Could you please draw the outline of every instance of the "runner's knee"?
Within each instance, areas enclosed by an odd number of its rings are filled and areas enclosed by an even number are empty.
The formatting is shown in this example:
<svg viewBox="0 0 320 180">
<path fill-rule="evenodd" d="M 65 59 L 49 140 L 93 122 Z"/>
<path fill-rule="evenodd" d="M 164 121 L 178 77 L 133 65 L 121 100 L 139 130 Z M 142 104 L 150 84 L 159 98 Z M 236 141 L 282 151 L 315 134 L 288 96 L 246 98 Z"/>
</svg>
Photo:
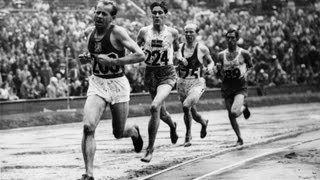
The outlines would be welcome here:
<svg viewBox="0 0 320 180">
<path fill-rule="evenodd" d="M 232 107 L 231 110 L 231 114 L 234 114 L 232 115 L 237 117 L 241 115 L 241 107 Z"/>
<path fill-rule="evenodd" d="M 158 112 L 159 111 L 159 107 L 157 105 L 153 104 L 152 104 L 150 108 L 150 112 L 153 113 Z"/>
<path fill-rule="evenodd" d="M 229 118 L 237 118 L 239 116 L 238 112 L 234 111 L 231 111 L 229 114 Z"/>
<path fill-rule="evenodd" d="M 95 131 L 95 128 L 92 126 L 85 124 L 83 127 L 83 129 L 84 135 L 89 136 L 89 135 L 93 135 Z"/>
<path fill-rule="evenodd" d="M 183 112 L 185 113 L 189 113 L 190 107 L 186 106 L 183 106 Z"/>
</svg>

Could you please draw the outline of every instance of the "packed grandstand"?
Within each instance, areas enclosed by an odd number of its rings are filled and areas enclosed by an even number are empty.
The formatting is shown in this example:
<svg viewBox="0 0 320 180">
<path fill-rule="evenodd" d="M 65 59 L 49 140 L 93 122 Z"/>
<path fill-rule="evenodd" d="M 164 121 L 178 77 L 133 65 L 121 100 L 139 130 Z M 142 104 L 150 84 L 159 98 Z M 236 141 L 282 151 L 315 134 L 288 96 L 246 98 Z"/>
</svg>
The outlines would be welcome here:
<svg viewBox="0 0 320 180">
<path fill-rule="evenodd" d="M 224 34 L 230 26 L 238 27 L 241 37 L 238 42 L 239 46 L 249 50 L 255 66 L 248 76 L 248 85 L 262 87 L 287 85 L 288 84 L 319 84 L 320 80 L 319 72 L 320 68 L 320 7 L 317 1 L 306 1 L 300 4 L 294 1 L 283 1 L 279 4 L 265 8 L 261 0 L 256 3 L 247 0 L 226 2 L 224 1 L 199 1 L 175 0 L 169 2 L 171 8 L 169 14 L 167 24 L 177 29 L 180 33 L 180 41 L 184 42 L 183 27 L 188 22 L 195 22 L 200 28 L 198 40 L 203 42 L 210 50 L 213 59 L 215 60 L 218 52 L 226 48 Z M 68 1 L 64 0 L 45 1 L 17 0 L 0 0 L 0 68 L 1 72 L 0 81 L 0 100 L 9 100 L 44 98 L 56 98 L 70 96 L 85 96 L 88 85 L 88 76 L 92 73 L 90 64 L 83 65 L 77 60 L 78 55 L 86 51 L 86 38 L 83 33 L 92 23 L 92 6 L 95 1 L 81 0 Z M 133 0 L 116 0 L 120 11 L 115 23 L 126 28 L 130 36 L 135 40 L 140 28 L 150 23 L 151 19 L 148 15 L 148 4 L 153 1 Z M 126 73 L 131 85 L 133 93 L 145 91 L 143 82 L 144 64 L 127 65 Z M 220 80 L 214 75 L 207 75 L 206 80 L 207 88 L 220 88 Z"/>
</svg>

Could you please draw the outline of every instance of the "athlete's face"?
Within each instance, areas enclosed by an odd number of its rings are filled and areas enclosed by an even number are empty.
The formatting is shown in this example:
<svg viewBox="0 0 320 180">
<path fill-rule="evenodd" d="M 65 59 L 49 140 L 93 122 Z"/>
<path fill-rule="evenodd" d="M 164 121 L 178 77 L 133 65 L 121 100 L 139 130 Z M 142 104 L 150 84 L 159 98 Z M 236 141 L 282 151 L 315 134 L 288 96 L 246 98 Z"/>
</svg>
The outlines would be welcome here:
<svg viewBox="0 0 320 180">
<path fill-rule="evenodd" d="M 184 30 L 185 34 L 185 36 L 187 43 L 192 43 L 196 38 L 196 30 L 193 28 L 185 28 L 185 32 Z"/>
<path fill-rule="evenodd" d="M 107 27 L 111 22 L 113 18 L 110 13 L 112 9 L 112 5 L 111 4 L 105 5 L 102 3 L 98 3 L 94 13 L 94 22 L 96 27 L 99 28 Z"/>
<path fill-rule="evenodd" d="M 165 12 L 163 10 L 160 6 L 155 6 L 151 11 L 153 20 L 153 24 L 155 25 L 159 25 L 162 24 L 166 16 Z"/>
<path fill-rule="evenodd" d="M 236 46 L 237 42 L 237 40 L 236 33 L 234 32 L 230 33 L 229 32 L 226 36 L 226 39 L 228 43 L 229 48 L 230 47 L 232 47 Z"/>
</svg>

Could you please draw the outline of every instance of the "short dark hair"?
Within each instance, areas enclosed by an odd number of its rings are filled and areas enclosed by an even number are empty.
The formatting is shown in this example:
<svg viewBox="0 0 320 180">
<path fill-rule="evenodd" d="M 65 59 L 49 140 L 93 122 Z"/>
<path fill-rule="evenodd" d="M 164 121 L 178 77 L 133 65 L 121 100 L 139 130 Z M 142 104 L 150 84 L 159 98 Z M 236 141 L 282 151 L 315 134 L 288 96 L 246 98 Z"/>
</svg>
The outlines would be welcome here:
<svg viewBox="0 0 320 180">
<path fill-rule="evenodd" d="M 231 28 L 229 29 L 228 29 L 227 33 L 225 35 L 227 38 L 227 35 L 234 32 L 236 36 L 236 39 L 239 40 L 239 31 L 237 29 Z"/>
<path fill-rule="evenodd" d="M 118 9 L 115 3 L 115 2 L 108 0 L 101 0 L 97 1 L 97 4 L 102 3 L 104 5 L 112 5 L 112 9 L 110 13 L 111 16 L 116 16 L 116 15 L 118 11 Z M 97 6 L 96 4 L 95 8 L 95 10 Z"/>
<path fill-rule="evenodd" d="M 150 5 L 150 9 L 152 12 L 152 9 L 156 6 L 160 6 L 163 10 L 165 14 L 169 11 L 168 10 L 166 2 L 162 1 L 160 2 L 154 2 Z"/>
</svg>

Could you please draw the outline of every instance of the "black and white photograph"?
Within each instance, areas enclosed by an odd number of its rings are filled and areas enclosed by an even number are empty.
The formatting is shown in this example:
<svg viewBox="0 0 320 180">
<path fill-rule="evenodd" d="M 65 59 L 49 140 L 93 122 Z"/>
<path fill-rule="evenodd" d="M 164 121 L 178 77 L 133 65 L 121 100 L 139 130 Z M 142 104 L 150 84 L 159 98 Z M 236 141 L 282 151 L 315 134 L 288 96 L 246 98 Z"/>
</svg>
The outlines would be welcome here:
<svg viewBox="0 0 320 180">
<path fill-rule="evenodd" d="M 0 180 L 7 180 L 303 180 L 320 180 L 320 0 L 0 0 Z"/>
</svg>

